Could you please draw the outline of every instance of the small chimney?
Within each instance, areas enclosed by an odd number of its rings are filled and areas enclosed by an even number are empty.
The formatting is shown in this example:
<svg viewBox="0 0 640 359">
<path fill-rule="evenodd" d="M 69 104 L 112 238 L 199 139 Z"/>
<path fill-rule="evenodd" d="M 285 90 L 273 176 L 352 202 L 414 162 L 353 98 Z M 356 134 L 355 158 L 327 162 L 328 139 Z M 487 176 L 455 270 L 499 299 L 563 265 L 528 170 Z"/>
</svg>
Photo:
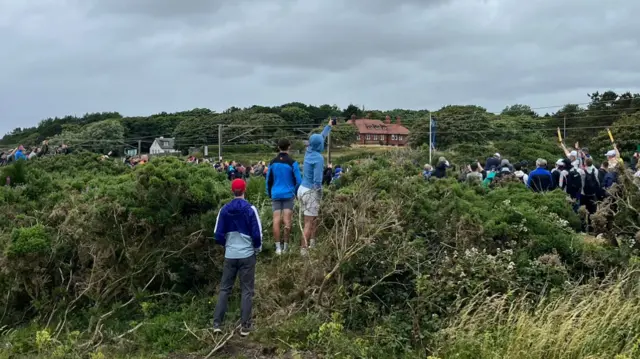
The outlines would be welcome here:
<svg viewBox="0 0 640 359">
<path fill-rule="evenodd" d="M 391 118 L 388 114 L 385 118 L 385 124 L 391 124 Z"/>
<path fill-rule="evenodd" d="M 396 116 L 396 124 L 401 125 L 402 125 L 401 118 L 400 116 Z"/>
</svg>

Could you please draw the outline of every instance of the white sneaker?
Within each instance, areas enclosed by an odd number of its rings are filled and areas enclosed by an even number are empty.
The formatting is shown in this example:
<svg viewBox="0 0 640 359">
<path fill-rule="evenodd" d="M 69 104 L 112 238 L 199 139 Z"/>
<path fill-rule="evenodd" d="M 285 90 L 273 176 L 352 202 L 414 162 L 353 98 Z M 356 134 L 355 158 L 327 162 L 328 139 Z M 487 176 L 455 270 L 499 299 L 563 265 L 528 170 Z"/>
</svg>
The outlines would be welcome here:
<svg viewBox="0 0 640 359">
<path fill-rule="evenodd" d="M 308 251 L 307 248 L 301 248 L 300 251 L 301 256 L 306 256 L 308 255 Z"/>
<path fill-rule="evenodd" d="M 315 239 L 311 239 L 310 242 L 309 248 L 315 248 L 316 241 L 315 240 Z"/>
<path fill-rule="evenodd" d="M 276 252 L 275 250 L 276 255 L 281 255 L 282 253 L 282 249 L 280 248 L 276 248 Z"/>
</svg>

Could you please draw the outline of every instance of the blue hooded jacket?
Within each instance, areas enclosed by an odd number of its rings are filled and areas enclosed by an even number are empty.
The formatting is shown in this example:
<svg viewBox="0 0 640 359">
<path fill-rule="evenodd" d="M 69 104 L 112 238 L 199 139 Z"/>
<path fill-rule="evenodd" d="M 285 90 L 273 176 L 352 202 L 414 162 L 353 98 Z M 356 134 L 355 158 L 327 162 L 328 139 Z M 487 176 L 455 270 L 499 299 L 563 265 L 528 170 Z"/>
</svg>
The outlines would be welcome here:
<svg viewBox="0 0 640 359">
<path fill-rule="evenodd" d="M 17 150 L 14 154 L 14 156 L 15 160 L 19 160 L 22 159 L 27 160 L 28 158 L 23 152 L 22 150 Z"/>
<path fill-rule="evenodd" d="M 305 154 L 303 168 L 303 177 L 301 186 L 311 189 L 322 189 L 322 184 L 324 165 L 324 159 L 322 155 L 324 148 L 324 142 L 331 130 L 331 126 L 326 125 L 321 134 L 314 134 L 310 136 L 309 145 Z"/>
<path fill-rule="evenodd" d="M 225 246 L 225 258 L 232 259 L 237 259 L 248 258 L 261 250 L 262 244 L 262 226 L 257 209 L 244 199 L 240 198 L 236 198 L 223 207 L 218 214 L 214 231 L 215 235 L 215 241 L 219 244 Z"/>
<path fill-rule="evenodd" d="M 267 174 L 266 189 L 268 197 L 274 200 L 286 200 L 294 198 L 302 181 L 298 162 L 294 160 L 286 153 L 281 153 L 271 161 L 268 167 Z"/>
</svg>

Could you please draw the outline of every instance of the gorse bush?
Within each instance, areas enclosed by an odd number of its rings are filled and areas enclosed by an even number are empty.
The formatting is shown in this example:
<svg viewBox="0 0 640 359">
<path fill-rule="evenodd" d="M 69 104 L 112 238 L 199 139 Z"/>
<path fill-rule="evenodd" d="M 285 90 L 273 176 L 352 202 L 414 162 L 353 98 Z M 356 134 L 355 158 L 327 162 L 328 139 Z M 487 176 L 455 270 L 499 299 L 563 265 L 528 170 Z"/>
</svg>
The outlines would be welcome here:
<svg viewBox="0 0 640 359">
<path fill-rule="evenodd" d="M 10 241 L 5 248 L 7 257 L 11 258 L 24 256 L 29 254 L 48 253 L 51 249 L 51 245 L 50 240 L 43 225 L 36 225 L 31 227 L 18 228 L 14 228 L 11 233 Z"/>
<path fill-rule="evenodd" d="M 562 192 L 535 194 L 518 184 L 507 183 L 491 190 L 450 180 L 425 181 L 418 175 L 425 153 L 405 149 L 349 161 L 353 169 L 324 191 L 317 248 L 306 259 L 290 253 L 274 258 L 270 232 L 271 210 L 263 177 L 248 180 L 246 198 L 259 209 L 264 231 L 264 250 L 258 257 L 254 305 L 257 351 L 277 355 L 353 358 L 474 357 L 531 357 L 548 349 L 554 358 L 572 358 L 586 355 L 635 355 L 633 344 L 621 345 L 621 321 L 589 315 L 582 318 L 580 333 L 601 326 L 619 334 L 604 335 L 593 347 L 578 340 L 558 318 L 572 319 L 572 306 L 635 320 L 631 313 L 640 308 L 636 301 L 626 301 L 621 313 L 597 304 L 606 297 L 610 306 L 619 304 L 611 288 L 620 288 L 621 295 L 632 294 L 632 275 L 618 277 L 637 251 L 628 242 L 639 222 L 631 208 L 637 199 L 623 180 L 617 210 L 604 215 L 604 225 L 616 224 L 612 233 L 628 245 L 617 246 L 577 234 L 581 221 Z M 232 198 L 227 177 L 206 164 L 188 165 L 176 157 L 157 158 L 132 170 L 115 160 L 101 160 L 89 154 L 50 157 L 24 165 L 25 184 L 0 188 L 0 293 L 0 305 L 6 309 L 1 321 L 11 328 L 0 334 L 4 344 L 0 354 L 74 358 L 106 352 L 113 354 L 186 352 L 206 355 L 226 338 L 209 335 L 224 253 L 212 240 L 218 209 Z M 239 315 L 239 300 L 233 296 L 228 314 L 231 324 Z M 294 217 L 293 247 L 299 242 L 302 217 Z M 230 356 L 257 355 L 249 344 L 243 353 L 229 349 Z M 560 342 L 569 341 L 567 355 L 560 354 Z M 524 324 L 534 326 L 540 328 L 525 334 Z M 238 349 L 238 344 L 231 340 L 226 345 Z M 525 354 L 527 342 L 535 349 Z M 627 338 L 637 340 L 634 330 Z"/>
</svg>

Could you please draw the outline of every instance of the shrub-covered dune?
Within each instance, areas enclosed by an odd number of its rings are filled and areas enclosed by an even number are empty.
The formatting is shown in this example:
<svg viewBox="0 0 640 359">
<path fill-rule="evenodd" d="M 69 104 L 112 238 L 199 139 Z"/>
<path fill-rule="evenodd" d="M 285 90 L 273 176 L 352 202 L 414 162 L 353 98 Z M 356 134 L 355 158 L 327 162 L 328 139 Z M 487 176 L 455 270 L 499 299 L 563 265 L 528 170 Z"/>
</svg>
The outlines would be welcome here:
<svg viewBox="0 0 640 359">
<path fill-rule="evenodd" d="M 49 157 L 4 168 L 4 176 L 12 176 L 12 186 L 0 187 L 0 308 L 2 315 L 0 358 L 203 358 L 207 357 L 446 358 L 637 358 L 640 329 L 636 258 L 630 230 L 615 233 L 614 240 L 601 240 L 578 234 L 580 219 L 562 193 L 534 194 L 518 184 L 507 184 L 491 190 L 447 180 L 425 183 L 413 162 L 423 163 L 423 153 L 406 150 L 366 159 L 353 159 L 351 172 L 325 191 L 319 247 L 304 259 L 295 252 L 279 257 L 273 256 L 270 210 L 262 179 L 250 179 L 247 198 L 259 208 L 265 230 L 265 245 L 257 266 L 254 313 L 257 332 L 245 341 L 229 335 L 239 314 L 238 295 L 234 294 L 224 336 L 213 336 L 210 330 L 224 253 L 211 239 L 217 211 L 231 196 L 226 178 L 207 165 L 188 165 L 176 158 L 159 158 L 135 169 L 88 154 Z M 617 214 L 607 217 L 610 224 L 640 223 L 624 203 Z M 638 202 L 637 189 L 620 187 L 620 194 L 630 206 Z M 298 243 L 299 229 L 295 228 L 294 243 Z"/>
</svg>

